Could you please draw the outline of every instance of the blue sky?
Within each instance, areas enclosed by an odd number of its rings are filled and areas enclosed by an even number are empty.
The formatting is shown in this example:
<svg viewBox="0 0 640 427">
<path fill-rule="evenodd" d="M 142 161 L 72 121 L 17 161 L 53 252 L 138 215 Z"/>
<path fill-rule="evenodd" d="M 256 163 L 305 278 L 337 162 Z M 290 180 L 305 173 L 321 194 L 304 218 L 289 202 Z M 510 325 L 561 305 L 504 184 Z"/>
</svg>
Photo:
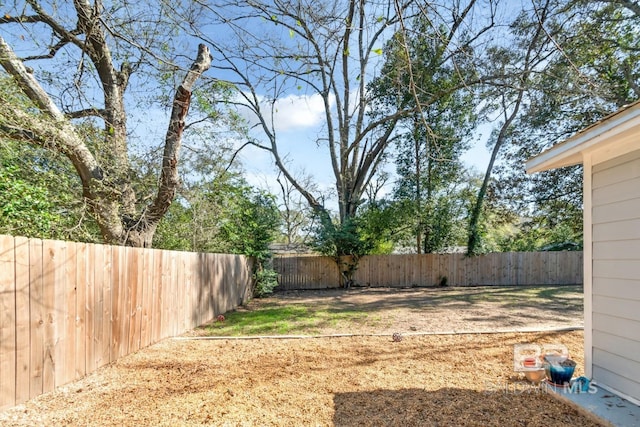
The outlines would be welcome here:
<svg viewBox="0 0 640 427">
<path fill-rule="evenodd" d="M 335 189 L 335 178 L 331 169 L 331 165 L 327 146 L 317 146 L 315 142 L 318 133 L 322 131 L 324 116 L 324 108 L 318 96 L 304 96 L 290 95 L 278 101 L 277 112 L 275 118 L 276 128 L 278 132 L 279 150 L 282 155 L 292 161 L 292 173 L 297 174 L 304 173 L 313 176 L 321 189 L 329 191 Z M 251 184 L 277 193 L 277 189 L 274 185 L 278 174 L 269 152 L 253 147 L 246 147 L 239 157 L 244 165 L 248 180 Z M 487 125 L 480 127 L 472 137 L 472 148 L 466 152 L 462 158 L 466 165 L 471 168 L 475 168 L 479 172 L 484 173 L 490 157 L 490 153 L 485 144 L 492 127 Z M 393 172 L 395 166 L 391 163 L 386 169 Z M 258 138 L 262 137 L 261 132 L 255 132 Z"/>
<path fill-rule="evenodd" d="M 329 197 L 327 206 L 334 211 L 338 208 L 335 199 L 335 181 L 327 146 L 316 144 L 317 137 L 322 135 L 325 124 L 324 106 L 318 94 L 295 93 L 286 95 L 277 101 L 274 119 L 280 154 L 290 167 L 290 172 L 298 178 L 303 175 L 311 176 L 322 194 Z M 275 166 L 270 152 L 251 146 L 247 146 L 237 155 L 243 166 L 246 180 L 252 185 L 278 195 L 280 190 L 276 180 L 279 173 Z M 157 147 L 163 144 L 169 118 L 169 111 L 157 108 L 142 111 L 135 111 L 129 120 L 129 126 L 141 148 L 148 147 Z M 491 154 L 486 147 L 486 141 L 491 129 L 490 125 L 485 125 L 478 128 L 471 137 L 472 148 L 465 153 L 462 158 L 466 165 L 483 174 Z M 256 118 L 245 111 L 243 115 L 249 124 L 257 124 Z M 261 129 L 256 129 L 253 135 L 258 141 L 264 141 L 265 137 Z M 183 143 L 185 148 L 192 144 L 186 133 Z M 385 169 L 393 174 L 396 167 L 392 164 L 388 164 Z M 382 192 L 390 192 L 394 186 L 392 180 Z M 187 116 L 187 122 L 198 119 L 194 113 Z M 239 148 L 245 141 L 237 140 L 234 145 Z"/>
<path fill-rule="evenodd" d="M 298 81 L 284 77 L 275 77 L 254 64 L 263 64 L 258 61 L 245 64 L 243 54 L 255 55 L 265 61 L 274 69 L 278 69 L 277 61 L 272 64 L 263 55 L 273 45 L 269 42 L 254 48 L 251 44 L 235 43 L 235 33 L 226 40 L 220 35 L 225 33 L 225 27 L 214 21 L 205 24 L 201 29 L 204 34 L 203 41 L 221 49 L 229 44 L 227 49 L 216 52 L 213 47 L 214 65 L 207 74 L 211 77 L 242 82 L 243 78 L 230 73 L 224 61 L 216 67 L 215 58 L 228 56 L 248 79 L 259 96 L 278 96 L 274 121 L 277 134 L 278 150 L 291 172 L 296 178 L 303 174 L 312 176 L 322 193 L 335 191 L 335 179 L 331 166 L 327 145 L 318 146 L 316 142 L 324 133 L 323 128 L 326 124 L 324 107 L 319 95 L 314 95 L 315 90 Z M 278 190 L 276 179 L 278 175 L 270 153 L 248 145 L 239 156 L 244 166 L 247 180 L 254 186 L 268 189 L 277 194 Z M 245 26 L 253 21 L 247 19 L 236 31 L 253 42 L 255 34 L 271 34 L 283 46 L 295 46 L 301 39 L 291 34 L 284 26 L 276 27 L 270 20 L 257 19 L 245 34 Z M 490 130 L 482 126 L 479 134 L 470 137 L 474 147 L 464 155 L 463 160 L 466 164 L 479 172 L 484 173 L 490 154 L 484 145 Z M 372 55 L 367 66 L 367 79 L 376 74 L 385 56 Z M 374 47 L 382 47 L 393 29 L 389 26 L 388 33 L 381 34 Z M 266 145 L 266 137 L 259 127 L 252 136 Z M 245 118 L 250 124 L 258 122 L 247 110 Z M 261 109 L 267 117 L 271 107 L 263 104 Z M 354 67 L 349 74 L 353 78 L 360 68 Z M 386 166 L 386 170 L 393 172 L 396 168 L 391 164 Z M 351 89 L 356 90 L 356 84 L 352 81 Z M 239 89 L 250 91 L 241 84 Z M 484 10 L 478 10 L 479 16 L 483 15 Z M 238 141 L 237 146 L 243 145 L 244 141 Z M 518 8 L 510 7 L 511 13 Z M 392 190 L 392 182 L 387 190 Z M 338 84 L 341 77 L 337 76 Z"/>
<path fill-rule="evenodd" d="M 290 171 L 295 175 L 305 174 L 312 176 L 323 194 L 334 190 L 335 178 L 332 171 L 327 147 L 316 145 L 317 136 L 321 133 L 325 121 L 324 108 L 319 96 L 294 93 L 284 97 L 277 102 L 277 112 L 275 117 L 276 129 L 278 133 L 279 149 L 283 158 L 292 161 Z M 159 109 L 150 109 L 143 111 L 133 111 L 129 119 L 129 131 L 138 137 L 136 142 L 142 147 L 157 147 L 163 143 L 168 123 L 169 112 Z M 246 147 L 239 157 L 244 166 L 247 180 L 254 185 L 277 193 L 276 180 L 277 172 L 270 153 L 253 147 Z M 486 135 L 478 135 L 473 138 L 474 146 L 463 158 L 468 165 L 483 173 L 490 155 L 485 147 Z M 255 136 L 261 140 L 265 137 L 258 131 Z M 213 76 L 213 69 L 208 72 L 210 77 L 222 78 L 220 76 Z M 22 48 L 32 46 L 25 42 L 20 44 Z M 393 171 L 393 165 L 388 165 L 386 170 Z M 129 96 L 135 98 L 134 87 Z M 20 55 L 26 55 L 27 51 L 20 51 Z M 245 141 L 238 141 L 236 145 L 240 145 Z M 189 144 L 189 140 L 184 140 L 185 145 Z M 246 117 L 250 122 L 252 117 Z"/>
</svg>

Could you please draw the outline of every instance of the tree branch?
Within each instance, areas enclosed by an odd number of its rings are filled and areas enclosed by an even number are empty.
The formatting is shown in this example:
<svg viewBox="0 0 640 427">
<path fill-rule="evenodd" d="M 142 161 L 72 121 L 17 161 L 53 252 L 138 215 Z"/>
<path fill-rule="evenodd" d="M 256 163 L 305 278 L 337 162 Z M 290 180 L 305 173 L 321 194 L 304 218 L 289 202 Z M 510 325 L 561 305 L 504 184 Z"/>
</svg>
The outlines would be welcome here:
<svg viewBox="0 0 640 427">
<path fill-rule="evenodd" d="M 84 42 L 76 37 L 76 35 L 81 33 L 77 28 L 72 31 L 67 30 L 50 16 L 44 12 L 37 1 L 33 0 L 26 0 L 27 2 L 37 14 L 38 18 L 37 22 L 41 22 L 47 25 L 62 39 L 72 43 L 81 48 L 84 46 Z"/>
<path fill-rule="evenodd" d="M 211 66 L 212 57 L 207 46 L 200 44 L 197 57 L 175 94 L 171 116 L 166 136 L 159 187 L 156 198 L 143 215 L 138 227 L 146 228 L 151 223 L 156 225 L 167 211 L 175 196 L 179 183 L 179 178 L 177 165 L 186 118 L 190 105 L 192 88 L 197 79 Z"/>
<path fill-rule="evenodd" d="M 15 80 L 19 86 L 31 101 L 42 111 L 55 120 L 60 121 L 64 121 L 64 116 L 58 108 L 52 101 L 44 90 L 39 84 L 35 78 L 27 69 L 19 58 L 15 54 L 11 48 L 0 35 L 0 64 Z"/>
<path fill-rule="evenodd" d="M 93 180 L 103 180 L 103 174 L 94 157 L 69 123 L 65 120 L 55 121 L 31 112 L 27 112 L 17 108 L 3 108 L 0 112 L 0 133 L 15 139 L 25 141 L 62 154 L 69 158 L 81 178 L 85 190 L 89 188 Z"/>
<path fill-rule="evenodd" d="M 51 48 L 48 53 L 44 55 L 40 55 L 30 56 L 23 58 L 24 61 L 38 60 L 43 59 L 49 59 L 54 58 L 58 51 L 71 42 L 65 39 L 62 39 Z M 70 33 L 72 34 L 77 35 L 80 33 L 75 30 Z"/>
<path fill-rule="evenodd" d="M 39 15 L 29 15 L 11 16 L 6 14 L 0 17 L 0 24 L 13 23 L 32 23 L 43 22 Z"/>
<path fill-rule="evenodd" d="M 89 108 L 87 109 L 79 110 L 66 113 L 66 117 L 70 119 L 82 118 L 89 117 L 98 117 L 103 118 L 106 113 L 104 109 Z"/>
</svg>

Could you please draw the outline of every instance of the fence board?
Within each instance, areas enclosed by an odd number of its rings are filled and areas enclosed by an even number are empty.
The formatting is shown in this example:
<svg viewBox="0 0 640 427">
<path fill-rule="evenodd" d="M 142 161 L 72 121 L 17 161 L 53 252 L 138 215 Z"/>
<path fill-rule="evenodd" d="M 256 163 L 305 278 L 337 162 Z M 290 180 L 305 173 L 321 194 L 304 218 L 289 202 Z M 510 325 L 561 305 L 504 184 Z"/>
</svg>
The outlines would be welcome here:
<svg viewBox="0 0 640 427">
<path fill-rule="evenodd" d="M 228 260 L 227 256 L 222 254 L 211 254 L 210 265 L 214 266 L 211 271 L 212 275 L 212 280 L 211 282 L 208 308 L 206 312 L 206 316 L 205 321 L 209 321 L 215 317 L 221 310 L 220 299 L 221 289 L 223 289 L 225 285 L 224 281 L 233 280 L 231 277 L 226 277 L 222 278 L 220 266 L 226 267 Z M 219 280 L 223 279 L 222 282 Z"/>
<path fill-rule="evenodd" d="M 416 286 L 421 287 L 426 286 L 426 276 L 425 261 L 424 257 L 422 257 L 418 255 L 417 254 L 415 259 L 416 267 L 416 268 L 418 272 L 418 276 L 415 281 L 417 281 Z"/>
<path fill-rule="evenodd" d="M 55 305 L 56 283 L 55 277 L 56 275 L 56 250 L 57 242 L 53 241 L 43 241 L 43 301 L 45 313 L 45 321 L 43 333 L 44 338 L 43 382 L 43 392 L 48 392 L 53 390 L 55 386 L 55 364 L 54 360 L 55 354 L 56 332 L 56 318 Z"/>
<path fill-rule="evenodd" d="M 184 311 L 184 319 L 186 327 L 193 324 L 196 324 L 195 314 L 197 309 L 197 294 L 195 291 L 195 275 L 197 267 L 196 258 L 194 257 L 185 257 L 185 300 L 186 307 Z"/>
<path fill-rule="evenodd" d="M 161 284 L 162 292 L 160 300 L 162 304 L 161 312 L 162 312 L 160 327 L 160 334 L 158 338 L 165 336 L 168 334 L 169 325 L 171 313 L 171 305 L 172 301 L 171 288 L 171 271 L 173 270 L 171 253 L 167 252 L 162 252 L 162 282 Z"/>
<path fill-rule="evenodd" d="M 43 393 L 43 378 L 44 344 L 45 312 L 43 289 L 43 247 L 42 240 L 38 239 L 30 239 L 29 244 L 29 303 L 30 325 L 30 375 L 29 398 L 33 398 Z"/>
<path fill-rule="evenodd" d="M 65 384 L 75 379 L 76 333 L 76 320 L 78 317 L 76 310 L 77 295 L 76 291 L 77 285 L 76 281 L 77 277 L 77 251 L 78 245 L 69 243 L 66 247 L 66 259 L 64 259 L 65 275 L 64 311 L 63 316 L 65 341 L 62 349 L 64 362 L 63 372 L 59 384 Z"/>
<path fill-rule="evenodd" d="M 128 333 L 131 320 L 130 313 L 131 286 L 128 280 L 128 269 L 129 257 L 132 248 L 128 247 L 118 247 L 119 269 L 118 279 L 119 297 L 117 300 L 117 306 L 119 319 L 118 324 L 118 329 L 119 339 L 117 345 L 117 351 L 114 360 L 128 354 Z"/>
<path fill-rule="evenodd" d="M 370 272 L 369 281 L 364 285 L 371 286 L 371 283 L 377 281 L 379 277 L 379 266 L 374 262 L 372 257 L 367 257 L 360 260 L 362 264 L 362 268 Z"/>
<path fill-rule="evenodd" d="M 14 405 L 16 396 L 16 372 L 15 367 L 16 359 L 15 344 L 16 334 L 14 325 L 16 320 L 15 299 L 15 291 L 16 287 L 15 274 L 15 266 L 14 239 L 9 236 L 0 236 L 0 358 L 0 408 L 6 408 Z"/>
<path fill-rule="evenodd" d="M 16 403 L 22 403 L 29 399 L 30 395 L 30 364 L 31 360 L 30 353 L 30 324 L 29 301 L 29 279 L 30 275 L 29 256 L 29 242 L 27 238 L 21 237 L 15 237 L 15 266 L 16 288 L 15 298 L 16 316 L 15 330 L 16 334 L 16 395 L 15 399 Z"/>
<path fill-rule="evenodd" d="M 442 282 L 446 277 L 448 286 L 458 286 L 461 284 L 454 283 L 455 277 L 452 277 L 452 275 L 448 265 L 448 257 L 443 255 L 437 255 L 438 259 L 438 269 L 436 281 L 437 284 L 444 283 Z"/>
<path fill-rule="evenodd" d="M 75 245 L 76 247 L 76 271 L 75 288 L 76 296 L 75 305 L 76 309 L 75 326 L 75 372 L 74 379 L 81 379 L 86 373 L 86 306 L 87 284 L 87 245 L 84 243 L 79 243 Z"/>
<path fill-rule="evenodd" d="M 92 372 L 95 365 L 95 349 L 96 345 L 95 336 L 95 328 L 96 316 L 95 303 L 96 299 L 95 292 L 95 273 L 92 268 L 91 262 L 95 259 L 95 245 L 91 244 L 86 244 L 86 252 L 85 279 L 86 283 L 84 315 L 85 315 L 84 332 L 85 360 L 85 373 Z"/>
<path fill-rule="evenodd" d="M 151 329 L 151 344 L 155 343 L 159 341 L 161 336 L 160 327 L 162 323 L 162 252 L 158 251 L 154 251 L 153 260 L 153 268 L 154 272 L 152 301 L 153 303 Z"/>
<path fill-rule="evenodd" d="M 196 293 L 197 303 L 196 321 L 199 325 L 204 323 L 204 314 L 206 303 L 205 299 L 208 291 L 208 286 L 205 286 L 198 289 Z M 203 280 L 206 284 L 210 280 L 208 274 L 208 265 L 209 265 L 206 261 L 206 254 L 200 254 L 199 256 L 197 270 L 200 280 Z"/>
<path fill-rule="evenodd" d="M 112 270 L 110 248 L 99 245 L 95 246 L 96 262 L 104 266 L 103 270 L 98 268 L 94 270 L 96 305 L 95 309 L 94 322 L 95 351 L 96 355 L 95 360 L 95 369 L 110 363 L 109 353 L 111 334 L 110 336 L 111 314 L 111 268 Z"/>
<path fill-rule="evenodd" d="M 66 317 L 66 306 L 67 302 L 66 295 L 66 270 L 65 266 L 67 245 L 66 242 L 55 242 L 53 258 L 54 264 L 54 287 L 55 291 L 54 300 L 54 320 L 53 324 L 55 337 L 53 353 L 54 379 L 54 384 L 56 387 L 66 383 L 66 377 L 64 369 L 66 365 L 65 361 L 66 357 L 65 353 L 67 341 L 65 317 Z"/>
<path fill-rule="evenodd" d="M 154 273 L 154 261 L 153 257 L 154 251 L 150 250 L 143 251 L 142 282 L 142 294 L 141 315 L 140 338 L 140 348 L 144 348 L 150 344 L 151 334 L 152 293 Z"/>
<path fill-rule="evenodd" d="M 108 322 L 110 329 L 109 335 L 110 337 L 109 354 L 108 359 L 110 361 L 116 360 L 118 353 L 118 348 L 120 341 L 120 334 L 121 314 L 119 308 L 119 304 L 122 297 L 122 289 L 124 285 L 120 280 L 121 260 L 120 253 L 126 248 L 114 247 L 111 250 L 111 285 L 110 318 Z"/>
<path fill-rule="evenodd" d="M 206 312 L 205 321 L 209 321 L 222 311 L 220 300 L 221 293 L 224 288 L 225 284 L 221 283 L 218 285 L 220 271 L 219 266 L 223 266 L 225 269 L 229 259 L 224 254 L 212 254 L 211 256 L 210 265 L 216 266 L 211 270 L 212 278 L 209 299 L 210 297 L 209 308 Z M 229 277 L 225 277 L 224 280 L 233 280 Z"/>
<path fill-rule="evenodd" d="M 146 251 L 141 251 L 139 258 L 139 270 L 137 276 L 138 286 L 136 296 L 137 305 L 136 308 L 137 323 L 135 331 L 137 338 L 134 343 L 135 351 L 142 348 L 142 333 L 144 321 L 143 314 L 145 299 L 145 288 L 146 282 L 145 277 L 147 268 L 145 264 L 147 260 L 146 255 Z"/>
<path fill-rule="evenodd" d="M 375 263 L 371 261 L 371 257 L 361 259 L 358 265 L 358 270 L 356 270 L 355 276 L 369 274 L 369 281 L 363 285 L 367 286 L 371 286 L 371 282 L 378 277 L 378 272 Z"/>
<path fill-rule="evenodd" d="M 140 317 L 138 309 L 140 298 L 140 293 L 142 286 L 141 280 L 142 276 L 142 264 L 144 261 L 142 258 L 142 251 L 136 248 L 127 248 L 127 287 L 129 297 L 127 303 L 127 315 L 129 318 L 129 329 L 127 332 L 127 353 L 132 353 L 140 349 Z"/>
<path fill-rule="evenodd" d="M 185 274 L 185 260 L 182 254 L 176 254 L 176 304 L 173 324 L 174 328 L 173 334 L 176 335 L 187 328 L 183 314 L 185 310 L 185 281 L 186 283 Z"/>
<path fill-rule="evenodd" d="M 178 273 L 178 261 L 177 253 L 171 250 L 170 255 L 170 268 L 168 275 L 169 295 L 171 295 L 168 301 L 168 306 L 167 327 L 164 336 L 173 336 L 177 335 L 177 318 L 178 320 L 177 310 L 178 292 L 177 294 Z"/>
</svg>

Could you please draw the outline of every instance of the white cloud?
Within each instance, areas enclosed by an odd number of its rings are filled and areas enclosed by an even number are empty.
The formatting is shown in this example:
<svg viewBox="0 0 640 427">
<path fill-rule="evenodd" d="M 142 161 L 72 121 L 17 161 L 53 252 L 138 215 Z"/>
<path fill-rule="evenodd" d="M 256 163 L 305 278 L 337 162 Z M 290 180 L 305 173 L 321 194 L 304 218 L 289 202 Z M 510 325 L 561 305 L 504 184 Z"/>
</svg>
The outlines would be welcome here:
<svg viewBox="0 0 640 427">
<path fill-rule="evenodd" d="M 275 116 L 276 130 L 281 131 L 313 127 L 319 126 L 324 120 L 325 110 L 323 101 L 320 95 L 315 94 L 310 96 L 306 95 L 288 95 L 287 97 L 277 100 L 275 104 Z"/>
<path fill-rule="evenodd" d="M 325 120 L 325 110 L 322 98 L 319 94 L 307 95 L 302 95 L 290 94 L 285 97 L 277 99 L 273 105 L 273 115 L 275 123 L 275 127 L 278 132 L 284 132 L 294 130 L 300 130 L 316 128 L 324 124 Z M 272 126 L 271 119 L 271 112 L 272 104 L 263 97 L 260 100 L 260 108 L 268 126 Z M 245 117 L 251 127 L 259 123 L 258 118 L 248 109 L 239 108 L 239 113 Z"/>
</svg>

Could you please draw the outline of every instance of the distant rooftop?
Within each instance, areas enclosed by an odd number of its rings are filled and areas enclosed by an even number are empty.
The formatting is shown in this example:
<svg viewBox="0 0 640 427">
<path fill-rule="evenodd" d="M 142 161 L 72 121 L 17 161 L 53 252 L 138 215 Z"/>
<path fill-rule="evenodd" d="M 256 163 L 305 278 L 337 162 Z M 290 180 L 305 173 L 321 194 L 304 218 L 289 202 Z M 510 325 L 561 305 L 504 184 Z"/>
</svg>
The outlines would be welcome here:
<svg viewBox="0 0 640 427">
<path fill-rule="evenodd" d="M 273 243 L 268 247 L 274 255 L 292 255 L 296 256 L 307 255 L 319 255 L 306 245 L 299 243 Z"/>
</svg>

